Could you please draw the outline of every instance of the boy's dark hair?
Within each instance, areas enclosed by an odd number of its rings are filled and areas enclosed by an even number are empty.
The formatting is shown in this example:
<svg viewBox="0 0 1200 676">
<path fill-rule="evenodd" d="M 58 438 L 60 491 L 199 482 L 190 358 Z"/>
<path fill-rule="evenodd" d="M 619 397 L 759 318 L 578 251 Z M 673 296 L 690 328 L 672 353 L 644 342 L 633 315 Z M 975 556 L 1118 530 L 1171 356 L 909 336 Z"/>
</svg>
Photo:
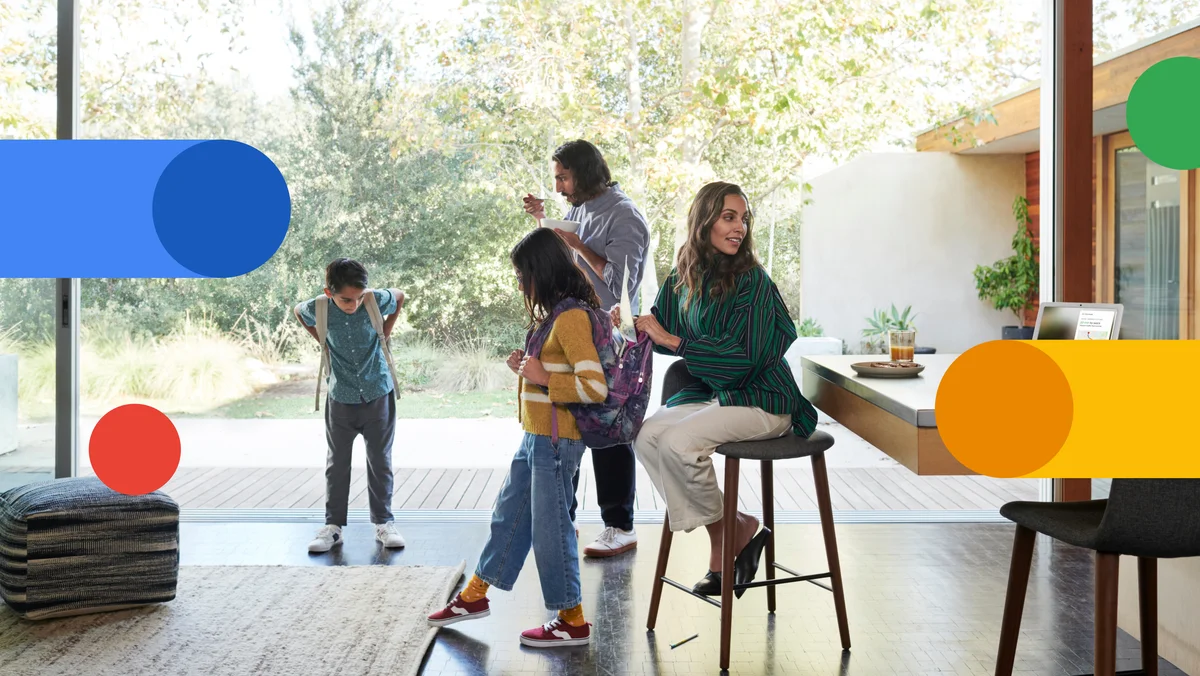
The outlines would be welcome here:
<svg viewBox="0 0 1200 676">
<path fill-rule="evenodd" d="M 571 252 L 559 236 L 547 228 L 536 228 L 524 237 L 511 251 L 510 258 L 523 287 L 525 307 L 529 317 L 531 326 L 546 319 L 561 301 L 568 298 L 574 298 L 594 308 L 598 308 L 600 303 L 592 284 L 573 260 Z"/>
<path fill-rule="evenodd" d="M 565 143 L 555 150 L 552 159 L 572 172 L 576 191 L 574 196 L 581 204 L 602 194 L 612 184 L 611 172 L 600 150 L 593 143 L 580 139 Z"/>
<path fill-rule="evenodd" d="M 357 261 L 347 258 L 341 258 L 333 261 L 326 267 L 326 288 L 335 293 L 347 287 L 362 289 L 368 288 L 368 273 L 364 266 Z"/>
</svg>

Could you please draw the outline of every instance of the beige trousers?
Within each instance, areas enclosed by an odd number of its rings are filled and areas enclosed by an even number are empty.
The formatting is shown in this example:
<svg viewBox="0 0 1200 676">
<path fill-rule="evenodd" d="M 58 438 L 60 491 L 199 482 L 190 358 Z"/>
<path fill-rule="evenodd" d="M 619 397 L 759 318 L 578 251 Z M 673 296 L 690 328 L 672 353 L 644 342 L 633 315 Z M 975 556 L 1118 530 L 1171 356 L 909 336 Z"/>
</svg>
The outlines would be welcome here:
<svg viewBox="0 0 1200 676">
<path fill-rule="evenodd" d="M 775 415 L 756 407 L 737 406 L 723 407 L 714 401 L 707 403 L 687 404 L 669 408 L 663 407 L 644 422 L 634 446 L 635 453 L 645 468 L 655 488 L 665 501 L 672 531 L 688 531 L 720 521 L 723 515 L 723 501 L 711 457 L 717 446 L 725 443 L 762 440 L 783 436 L 791 430 L 791 415 Z"/>
</svg>

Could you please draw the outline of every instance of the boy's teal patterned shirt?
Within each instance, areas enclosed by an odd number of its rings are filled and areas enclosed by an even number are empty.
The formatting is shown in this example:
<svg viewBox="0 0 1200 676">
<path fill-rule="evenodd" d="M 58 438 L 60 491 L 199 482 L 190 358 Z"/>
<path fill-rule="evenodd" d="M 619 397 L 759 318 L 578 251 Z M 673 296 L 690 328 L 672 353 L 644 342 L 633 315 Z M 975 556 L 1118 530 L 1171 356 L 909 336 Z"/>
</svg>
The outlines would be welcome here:
<svg viewBox="0 0 1200 676">
<path fill-rule="evenodd" d="M 382 341 L 372 326 L 366 307 L 362 304 L 354 314 L 346 314 L 329 298 L 327 343 L 330 351 L 331 372 L 328 377 L 329 396 L 335 401 L 345 404 L 367 403 L 391 392 L 394 387 L 384 354 Z M 397 311 L 397 300 L 391 289 L 373 290 L 382 316 L 385 317 Z M 316 327 L 315 308 L 316 298 L 298 304 L 296 309 L 303 322 L 310 327 Z"/>
</svg>

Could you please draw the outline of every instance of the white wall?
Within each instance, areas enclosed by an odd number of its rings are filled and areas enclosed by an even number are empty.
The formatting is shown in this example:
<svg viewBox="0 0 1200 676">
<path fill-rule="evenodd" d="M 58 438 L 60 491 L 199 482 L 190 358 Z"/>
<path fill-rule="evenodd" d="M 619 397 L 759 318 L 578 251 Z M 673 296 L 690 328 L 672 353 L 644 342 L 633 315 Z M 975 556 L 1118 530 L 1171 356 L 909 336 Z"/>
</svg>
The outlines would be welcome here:
<svg viewBox="0 0 1200 676">
<path fill-rule="evenodd" d="M 958 353 L 980 343 L 1000 338 L 1001 327 L 1017 323 L 1013 313 L 996 311 L 977 297 L 972 274 L 976 264 L 988 264 L 1012 254 L 1010 244 L 1016 225 L 1011 213 L 1012 200 L 1024 193 L 1024 157 L 1019 155 L 959 156 L 946 153 L 878 153 L 866 155 L 810 181 L 812 204 L 804 210 L 802 229 L 802 314 L 816 318 L 827 335 L 844 339 L 850 351 L 857 352 L 863 327 L 875 308 L 914 306 L 919 346 L 935 347 L 940 353 Z"/>
</svg>

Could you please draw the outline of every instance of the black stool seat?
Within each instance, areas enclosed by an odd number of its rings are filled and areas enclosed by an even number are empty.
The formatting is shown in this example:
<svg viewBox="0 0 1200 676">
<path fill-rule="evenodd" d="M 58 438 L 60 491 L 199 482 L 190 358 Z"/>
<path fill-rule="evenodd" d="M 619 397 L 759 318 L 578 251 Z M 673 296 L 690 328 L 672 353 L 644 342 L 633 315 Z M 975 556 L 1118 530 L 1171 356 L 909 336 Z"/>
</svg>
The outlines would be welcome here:
<svg viewBox="0 0 1200 676">
<path fill-rule="evenodd" d="M 1093 550 L 1097 549 L 1097 533 L 1107 505 L 1107 500 L 1092 500 L 1087 501 L 1052 503 L 1040 502 L 1011 502 L 1002 506 L 1000 510 L 1001 515 L 1019 525 L 1068 544 Z"/>
<path fill-rule="evenodd" d="M 729 443 L 717 447 L 716 452 L 731 458 L 766 461 L 790 459 L 808 457 L 825 452 L 834 445 L 834 438 L 826 432 L 816 431 L 807 439 L 791 432 L 779 438 L 757 441 Z"/>
</svg>

